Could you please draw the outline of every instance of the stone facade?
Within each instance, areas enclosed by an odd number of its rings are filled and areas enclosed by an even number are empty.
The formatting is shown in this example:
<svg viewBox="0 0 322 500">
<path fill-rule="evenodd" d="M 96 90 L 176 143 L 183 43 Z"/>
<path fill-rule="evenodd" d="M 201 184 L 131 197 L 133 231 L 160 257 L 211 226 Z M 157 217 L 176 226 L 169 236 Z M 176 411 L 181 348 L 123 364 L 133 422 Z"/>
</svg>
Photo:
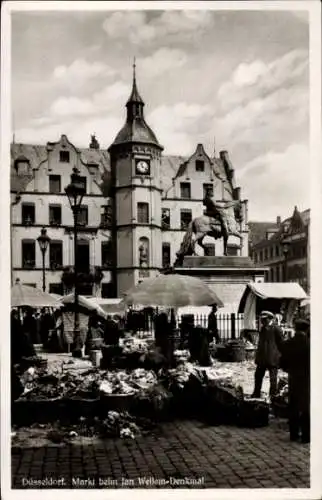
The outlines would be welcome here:
<svg viewBox="0 0 322 500">
<path fill-rule="evenodd" d="M 289 281 L 299 283 L 308 293 L 310 289 L 310 240 L 309 236 L 310 222 L 310 209 L 306 210 L 300 213 L 295 206 L 292 216 L 282 221 L 279 217 L 275 225 L 272 224 L 266 231 L 265 237 L 258 241 L 250 247 L 250 254 L 255 264 L 269 267 L 266 277 L 266 281 L 273 282 L 278 282 Z M 287 253 L 283 253 L 283 244 L 286 240 L 288 244 Z M 249 223 L 252 230 L 253 228 L 253 223 Z"/>
<path fill-rule="evenodd" d="M 239 229 L 242 235 L 241 243 L 232 236 L 228 242 L 230 255 L 248 257 L 248 225 L 247 200 L 242 200 L 240 190 L 235 184 L 234 170 L 227 151 L 209 156 L 200 143 L 189 158 L 162 155 L 163 148 L 145 121 L 144 114 L 144 103 L 138 92 L 134 73 L 132 93 L 126 104 L 126 122 L 107 151 L 100 148 L 96 138 L 92 137 L 90 148 L 78 149 L 63 134 L 59 141 L 42 146 L 14 143 L 11 148 L 12 282 L 19 278 L 21 282 L 41 287 L 42 279 L 41 253 L 37 241 L 41 228 L 45 227 L 52 242 L 46 256 L 46 278 L 48 291 L 63 293 L 61 284 L 64 268 L 74 266 L 72 233 L 73 217 L 64 189 L 69 184 L 73 166 L 78 168 L 86 186 L 82 214 L 83 222 L 79 235 L 83 266 L 92 274 L 98 267 L 102 272 L 102 280 L 98 283 L 84 287 L 80 292 L 111 297 L 120 295 L 141 280 L 159 273 L 163 268 L 173 264 L 189 222 L 204 213 L 203 200 L 206 191 L 210 189 L 217 200 L 241 200 L 242 218 Z M 222 241 L 205 237 L 208 255 L 223 255 Z M 198 254 L 202 255 L 202 248 L 197 248 Z"/>
</svg>

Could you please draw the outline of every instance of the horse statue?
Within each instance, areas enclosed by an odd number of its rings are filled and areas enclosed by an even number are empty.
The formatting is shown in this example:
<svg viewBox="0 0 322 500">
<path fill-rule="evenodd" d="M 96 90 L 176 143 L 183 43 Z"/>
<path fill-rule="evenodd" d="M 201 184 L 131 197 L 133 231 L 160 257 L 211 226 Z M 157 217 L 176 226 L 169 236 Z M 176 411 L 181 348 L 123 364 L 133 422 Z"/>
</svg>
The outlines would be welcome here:
<svg viewBox="0 0 322 500">
<path fill-rule="evenodd" d="M 229 236 L 237 236 L 241 241 L 242 237 L 238 227 L 238 223 L 236 219 L 241 220 L 241 200 L 223 201 L 215 201 L 214 198 L 206 197 L 203 202 L 206 207 L 205 215 L 196 218 L 190 222 L 178 252 L 176 261 L 174 265 L 179 266 L 183 264 L 184 257 L 187 255 L 196 255 L 195 250 L 195 246 L 197 243 L 202 247 L 205 253 L 205 247 L 203 243 L 204 236 L 210 236 L 216 239 L 223 238 L 224 246 L 224 255 L 227 255 L 227 245 Z"/>
</svg>

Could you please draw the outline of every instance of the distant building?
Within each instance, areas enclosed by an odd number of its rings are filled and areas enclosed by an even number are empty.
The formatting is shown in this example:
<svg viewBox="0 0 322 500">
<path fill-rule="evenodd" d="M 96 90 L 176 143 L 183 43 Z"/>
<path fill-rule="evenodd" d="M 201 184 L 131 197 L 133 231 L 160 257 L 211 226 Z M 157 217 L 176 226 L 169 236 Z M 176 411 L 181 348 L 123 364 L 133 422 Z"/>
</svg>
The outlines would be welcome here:
<svg viewBox="0 0 322 500">
<path fill-rule="evenodd" d="M 51 142 L 46 145 L 11 144 L 12 281 L 18 278 L 23 283 L 41 287 L 42 274 L 41 254 L 36 241 L 42 227 L 46 228 L 51 241 L 46 257 L 46 271 L 47 291 L 55 293 L 64 293 L 70 289 L 69 270 L 74 265 L 72 225 L 73 217 L 64 188 L 69 184 L 73 166 L 79 168 L 86 190 L 81 211 L 79 233 L 79 269 L 83 274 L 84 281 L 79 293 L 101 295 L 105 297 L 119 296 L 129 288 L 147 277 L 156 275 L 163 269 L 173 264 L 182 239 L 191 220 L 203 214 L 204 208 L 202 202 L 206 192 L 213 194 L 217 200 L 241 199 L 242 205 L 242 219 L 240 223 L 241 241 L 230 238 L 228 251 L 231 255 L 248 256 L 247 200 L 242 200 L 240 190 L 235 183 L 234 170 L 227 151 L 221 151 L 218 158 L 214 153 L 209 157 L 202 144 L 198 144 L 195 151 L 189 158 L 162 155 L 163 148 L 144 118 L 144 103 L 138 91 L 134 71 L 132 92 L 126 104 L 126 119 L 124 125 L 107 151 L 100 149 L 97 139 L 93 136 L 89 148 L 83 149 L 76 148 L 63 134 L 58 142 Z M 223 255 L 223 241 L 208 239 L 207 255 Z"/>
<path fill-rule="evenodd" d="M 296 206 L 291 217 L 283 221 L 278 217 L 276 223 L 271 223 L 249 222 L 249 227 L 250 255 L 255 264 L 259 264 L 270 267 L 266 277 L 266 281 L 273 282 L 281 282 L 285 281 L 298 282 L 308 293 L 310 289 L 310 246 L 309 239 L 310 217 L 310 210 L 308 209 L 300 213 Z M 284 242 L 288 242 L 288 247 L 283 246 Z"/>
</svg>

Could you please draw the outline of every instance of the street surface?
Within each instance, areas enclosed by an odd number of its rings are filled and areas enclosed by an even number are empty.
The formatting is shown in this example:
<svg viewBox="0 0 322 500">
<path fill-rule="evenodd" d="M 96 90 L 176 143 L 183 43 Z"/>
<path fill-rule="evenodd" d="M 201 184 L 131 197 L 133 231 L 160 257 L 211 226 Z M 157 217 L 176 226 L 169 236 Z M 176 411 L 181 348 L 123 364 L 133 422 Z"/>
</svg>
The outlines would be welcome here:
<svg viewBox="0 0 322 500">
<path fill-rule="evenodd" d="M 224 426 L 217 427 L 205 425 L 197 421 L 179 421 L 163 424 L 150 434 L 139 437 L 135 440 L 84 438 L 80 437 L 67 444 L 53 445 L 35 442 L 34 448 L 12 447 L 12 488 L 38 487 L 33 481 L 43 479 L 42 488 L 131 488 L 135 487 L 152 488 L 309 488 L 309 445 L 289 442 L 286 420 L 273 419 L 268 427 L 256 429 L 246 429 Z"/>
</svg>

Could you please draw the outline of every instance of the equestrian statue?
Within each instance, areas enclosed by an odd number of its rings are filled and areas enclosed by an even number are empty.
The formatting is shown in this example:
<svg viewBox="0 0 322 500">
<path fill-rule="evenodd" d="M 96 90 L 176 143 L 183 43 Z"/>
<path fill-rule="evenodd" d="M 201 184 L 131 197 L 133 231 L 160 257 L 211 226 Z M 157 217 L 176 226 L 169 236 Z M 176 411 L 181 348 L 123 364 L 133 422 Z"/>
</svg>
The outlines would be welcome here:
<svg viewBox="0 0 322 500">
<path fill-rule="evenodd" d="M 181 266 L 186 255 L 196 255 L 195 250 L 196 242 L 200 245 L 205 253 L 205 247 L 203 243 L 204 236 L 210 236 L 216 239 L 223 238 L 224 248 L 224 255 L 227 256 L 227 244 L 229 236 L 233 236 L 238 237 L 241 241 L 242 237 L 238 227 L 238 222 L 241 221 L 241 200 L 221 201 L 217 201 L 212 197 L 206 196 L 202 203 L 206 208 L 205 214 L 192 220 L 189 225 L 185 234 L 179 250 L 176 254 L 177 258 L 174 266 Z"/>
</svg>

